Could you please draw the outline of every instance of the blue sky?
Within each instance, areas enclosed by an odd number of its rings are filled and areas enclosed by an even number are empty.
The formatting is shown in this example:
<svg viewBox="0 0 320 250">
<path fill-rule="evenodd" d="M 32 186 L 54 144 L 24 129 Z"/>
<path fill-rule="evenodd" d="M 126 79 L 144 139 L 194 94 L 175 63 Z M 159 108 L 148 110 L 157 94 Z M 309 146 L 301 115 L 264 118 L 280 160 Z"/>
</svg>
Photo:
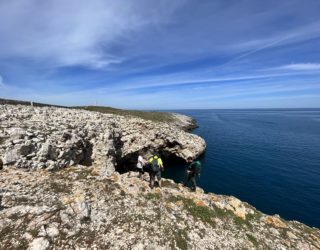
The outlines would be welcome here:
<svg viewBox="0 0 320 250">
<path fill-rule="evenodd" d="M 245 0 L 121 0 L 117 1 L 101 0 L 45 0 L 0 0 L 0 97 L 67 105 L 89 105 L 96 104 L 123 108 L 144 109 L 219 108 L 275 108 L 320 107 L 320 0 L 271 0 L 267 1 Z"/>
</svg>

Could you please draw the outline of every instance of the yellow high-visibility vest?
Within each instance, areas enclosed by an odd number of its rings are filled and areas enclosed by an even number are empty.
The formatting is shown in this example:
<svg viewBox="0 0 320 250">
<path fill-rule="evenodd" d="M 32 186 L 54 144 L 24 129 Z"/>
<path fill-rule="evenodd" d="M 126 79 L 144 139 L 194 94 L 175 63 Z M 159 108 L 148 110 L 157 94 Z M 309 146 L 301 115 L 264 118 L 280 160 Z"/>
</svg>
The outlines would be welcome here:
<svg viewBox="0 0 320 250">
<path fill-rule="evenodd" d="M 158 165 L 161 167 L 163 167 L 163 163 L 161 158 L 156 156 L 154 156 L 150 158 L 149 161 L 150 165 L 152 163 L 154 159 L 158 159 Z"/>
</svg>

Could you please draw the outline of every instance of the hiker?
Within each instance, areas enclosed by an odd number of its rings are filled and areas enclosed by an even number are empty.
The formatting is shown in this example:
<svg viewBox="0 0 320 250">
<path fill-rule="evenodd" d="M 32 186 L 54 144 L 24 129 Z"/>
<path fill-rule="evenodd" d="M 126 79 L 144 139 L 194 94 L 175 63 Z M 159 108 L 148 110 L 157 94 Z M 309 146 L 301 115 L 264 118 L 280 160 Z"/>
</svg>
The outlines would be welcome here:
<svg viewBox="0 0 320 250">
<path fill-rule="evenodd" d="M 138 159 L 137 166 L 136 166 L 138 170 L 139 174 L 139 176 L 138 176 L 141 180 L 143 179 L 144 169 L 145 165 L 147 164 L 147 160 L 146 160 L 140 155 L 139 154 Z"/>
<path fill-rule="evenodd" d="M 188 168 L 187 169 L 187 178 L 185 182 L 184 183 L 184 187 L 185 185 L 186 187 L 191 180 L 192 185 L 191 190 L 196 191 L 196 177 L 200 177 L 201 165 L 200 161 L 194 161 L 192 157 L 188 157 L 187 160 L 187 161 L 189 164 Z"/>
<path fill-rule="evenodd" d="M 150 186 L 153 190 L 155 179 L 156 177 L 157 179 L 157 181 L 160 188 L 161 188 L 161 171 L 165 170 L 164 169 L 162 160 L 156 153 L 154 156 L 149 159 L 150 173 L 149 171 L 150 179 Z"/>
</svg>

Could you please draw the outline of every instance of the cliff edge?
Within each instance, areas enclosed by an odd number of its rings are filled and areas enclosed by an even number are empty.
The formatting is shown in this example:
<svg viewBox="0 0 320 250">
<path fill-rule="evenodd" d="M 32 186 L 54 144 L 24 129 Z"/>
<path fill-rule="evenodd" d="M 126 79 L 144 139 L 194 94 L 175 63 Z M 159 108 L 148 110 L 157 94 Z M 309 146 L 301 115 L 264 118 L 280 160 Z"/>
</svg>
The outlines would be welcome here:
<svg viewBox="0 0 320 250">
<path fill-rule="evenodd" d="M 137 178 L 137 173 L 128 173 L 121 175 L 116 172 L 103 179 L 98 178 L 91 167 L 70 167 L 59 171 L 51 172 L 43 170 L 29 172 L 13 169 L 3 171 L 0 176 L 0 188 L 3 196 L 2 201 L 3 206 L 0 211 L 0 249 L 7 249 L 142 249 L 278 249 L 320 249 L 320 229 L 311 228 L 296 221 L 286 221 L 277 216 L 269 216 L 258 211 L 253 207 L 233 197 L 211 194 L 206 194 L 199 188 L 196 193 L 170 180 L 163 180 L 163 187 L 151 190 L 148 185 L 148 174 L 144 175 L 144 181 Z"/>
<path fill-rule="evenodd" d="M 159 153 L 165 158 L 173 156 L 185 160 L 188 156 L 197 157 L 204 152 L 206 145 L 204 140 L 198 136 L 183 131 L 179 125 L 183 124 L 184 129 L 191 128 L 194 124 L 191 118 L 181 115 L 175 115 L 164 121 L 152 121 L 128 115 L 107 114 L 79 109 L 51 107 L 36 107 L 21 105 L 0 105 L 0 156 L 5 167 L 12 167 L 30 169 L 42 169 L 55 170 L 77 165 L 93 166 L 100 176 L 107 176 L 116 170 L 124 172 L 134 168 L 139 153 L 146 156 L 154 151 Z M 168 117 L 159 114 L 159 117 Z M 176 117 L 180 117 L 178 123 Z"/>
<path fill-rule="evenodd" d="M 195 194 L 185 187 L 170 180 L 164 180 L 162 188 L 149 189 L 147 173 L 142 180 L 137 178 L 137 173 L 131 172 L 135 165 L 138 154 L 147 154 L 151 151 L 157 151 L 165 158 L 175 157 L 184 160 L 189 156 L 196 157 L 204 152 L 206 145 L 202 138 L 184 131 L 191 128 L 195 122 L 187 117 L 174 114 L 169 120 L 157 122 L 126 115 L 107 114 L 85 110 L 50 107 L 35 107 L 20 105 L 0 105 L 0 165 L 0 249 L 179 249 L 320 249 L 320 230 L 295 221 L 286 221 L 278 216 L 269 216 L 258 211 L 250 205 L 234 197 L 204 193 L 200 187 Z"/>
</svg>

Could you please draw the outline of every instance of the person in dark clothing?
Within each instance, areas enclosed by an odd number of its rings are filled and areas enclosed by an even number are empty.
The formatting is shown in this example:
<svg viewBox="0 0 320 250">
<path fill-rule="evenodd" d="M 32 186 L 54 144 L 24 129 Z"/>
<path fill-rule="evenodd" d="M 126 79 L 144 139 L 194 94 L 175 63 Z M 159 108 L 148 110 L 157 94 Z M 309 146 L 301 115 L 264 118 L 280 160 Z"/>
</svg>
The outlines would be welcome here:
<svg viewBox="0 0 320 250">
<path fill-rule="evenodd" d="M 187 169 L 187 178 L 184 184 L 186 187 L 191 180 L 192 185 L 191 190 L 196 191 L 196 177 L 199 177 L 200 175 L 201 167 L 201 163 L 198 161 L 194 161 L 192 157 L 188 157 L 187 161 L 189 164 L 188 168 Z"/>
</svg>

